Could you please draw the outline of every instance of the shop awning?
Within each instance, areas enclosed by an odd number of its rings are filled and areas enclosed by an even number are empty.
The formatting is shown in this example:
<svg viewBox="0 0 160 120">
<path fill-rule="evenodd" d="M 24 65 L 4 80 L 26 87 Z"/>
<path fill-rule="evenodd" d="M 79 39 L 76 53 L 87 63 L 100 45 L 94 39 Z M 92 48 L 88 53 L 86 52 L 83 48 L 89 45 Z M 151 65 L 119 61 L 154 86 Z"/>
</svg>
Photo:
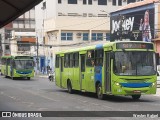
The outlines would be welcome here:
<svg viewBox="0 0 160 120">
<path fill-rule="evenodd" d="M 18 17 L 38 4 L 43 0 L 0 0 L 0 28 L 4 26 Z"/>
</svg>

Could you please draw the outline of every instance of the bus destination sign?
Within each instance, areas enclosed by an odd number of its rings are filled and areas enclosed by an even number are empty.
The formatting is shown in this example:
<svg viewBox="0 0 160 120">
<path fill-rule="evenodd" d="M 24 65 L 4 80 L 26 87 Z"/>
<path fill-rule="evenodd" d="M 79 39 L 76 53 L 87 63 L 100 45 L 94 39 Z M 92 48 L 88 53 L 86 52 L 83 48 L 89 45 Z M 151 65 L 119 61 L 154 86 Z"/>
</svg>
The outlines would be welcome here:
<svg viewBox="0 0 160 120">
<path fill-rule="evenodd" d="M 117 49 L 153 49 L 153 44 L 143 43 L 137 43 L 131 42 L 133 43 L 117 43 L 116 46 Z"/>
</svg>

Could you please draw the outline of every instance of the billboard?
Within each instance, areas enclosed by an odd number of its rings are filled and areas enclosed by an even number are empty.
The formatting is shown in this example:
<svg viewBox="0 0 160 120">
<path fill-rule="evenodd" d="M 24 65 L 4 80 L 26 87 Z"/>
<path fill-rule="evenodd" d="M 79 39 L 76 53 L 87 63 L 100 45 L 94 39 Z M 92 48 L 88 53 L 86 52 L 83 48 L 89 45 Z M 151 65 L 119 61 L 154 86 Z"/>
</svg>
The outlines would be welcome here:
<svg viewBox="0 0 160 120">
<path fill-rule="evenodd" d="M 111 25 L 110 31 L 111 37 L 111 41 L 131 41 L 140 41 L 151 42 L 154 37 L 154 24 L 155 15 L 154 8 L 150 8 L 150 9 L 137 10 L 127 9 L 125 13 L 123 10 L 122 15 L 121 12 L 119 12 L 120 14 L 111 14 L 111 18 L 110 27 Z"/>
</svg>

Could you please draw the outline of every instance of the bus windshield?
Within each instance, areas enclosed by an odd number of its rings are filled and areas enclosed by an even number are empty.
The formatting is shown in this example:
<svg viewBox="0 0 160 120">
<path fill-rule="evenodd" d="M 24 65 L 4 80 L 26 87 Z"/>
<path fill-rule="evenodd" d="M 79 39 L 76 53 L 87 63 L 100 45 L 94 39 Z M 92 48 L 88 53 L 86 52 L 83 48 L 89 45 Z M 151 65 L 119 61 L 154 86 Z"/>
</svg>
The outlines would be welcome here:
<svg viewBox="0 0 160 120">
<path fill-rule="evenodd" d="M 15 60 L 15 69 L 30 69 L 34 67 L 34 63 L 33 60 Z"/>
<path fill-rule="evenodd" d="M 120 75 L 131 75 L 133 76 L 140 75 L 138 76 L 143 75 L 155 75 L 156 73 L 156 69 L 155 54 L 154 52 L 146 51 L 147 52 L 143 51 L 123 51 L 121 52 L 115 52 L 114 67 L 113 69 L 115 74 Z"/>
</svg>

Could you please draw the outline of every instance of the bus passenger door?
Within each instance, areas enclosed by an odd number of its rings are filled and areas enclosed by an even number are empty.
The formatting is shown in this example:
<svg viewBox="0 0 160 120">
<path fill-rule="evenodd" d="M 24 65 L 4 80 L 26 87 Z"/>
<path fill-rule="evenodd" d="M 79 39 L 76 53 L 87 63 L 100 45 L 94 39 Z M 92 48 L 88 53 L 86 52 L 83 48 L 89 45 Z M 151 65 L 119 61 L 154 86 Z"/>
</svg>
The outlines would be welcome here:
<svg viewBox="0 0 160 120">
<path fill-rule="evenodd" d="M 80 69 L 81 67 L 80 74 L 80 88 L 81 90 L 85 90 L 86 83 L 85 82 L 85 54 L 81 55 L 80 56 L 80 61 L 81 59 L 80 64 L 81 62 L 80 66 L 81 64 Z"/>
<path fill-rule="evenodd" d="M 59 64 L 60 62 L 60 87 L 62 87 L 62 83 L 63 75 L 64 63 L 63 65 L 64 61 L 64 57 L 61 57 L 60 60 Z"/>
<path fill-rule="evenodd" d="M 6 62 L 6 76 L 8 76 L 8 71 L 9 61 L 9 57 Z"/>
<path fill-rule="evenodd" d="M 105 73 L 105 80 L 106 92 L 111 92 L 111 65 L 110 52 L 106 52 L 106 60 Z"/>
</svg>

